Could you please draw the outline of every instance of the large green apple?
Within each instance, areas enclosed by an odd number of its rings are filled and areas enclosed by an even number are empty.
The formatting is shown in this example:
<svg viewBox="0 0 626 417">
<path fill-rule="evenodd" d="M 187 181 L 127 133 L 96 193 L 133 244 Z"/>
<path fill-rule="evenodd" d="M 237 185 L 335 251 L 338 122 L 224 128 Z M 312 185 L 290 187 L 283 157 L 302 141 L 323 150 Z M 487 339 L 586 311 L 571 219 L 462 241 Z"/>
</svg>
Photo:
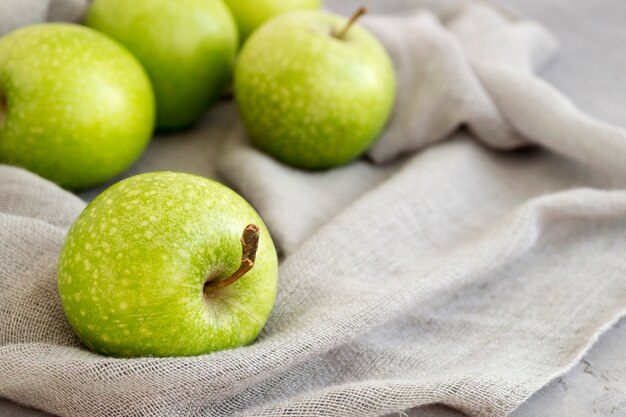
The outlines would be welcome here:
<svg viewBox="0 0 626 417">
<path fill-rule="evenodd" d="M 22 28 L 0 39 L 0 162 L 22 166 L 67 188 L 74 189 L 89 187 L 107 180 L 129 167 L 143 151 L 151 136 L 154 124 L 154 96 L 148 78 L 138 61 L 122 45 L 95 31 L 78 25 L 60 24 L 42 24 Z"/>
<path fill-rule="evenodd" d="M 156 172 L 131 177 L 112 186 L 89 204 L 70 229 L 60 256 L 58 268 L 58 289 L 67 318 L 84 344 L 94 352 L 119 357 L 196 355 L 252 343 L 263 327 L 273 306 L 277 285 L 277 255 L 269 233 L 255 210 L 239 195 L 219 183 L 194 175 L 170 172 Z"/>
<path fill-rule="evenodd" d="M 280 14 L 291 11 L 309 9 L 319 9 L 321 5 L 321 0 L 224 0 L 232 12 L 239 29 L 240 38 L 242 42 L 255 30 L 264 23 L 274 17 Z"/>
<path fill-rule="evenodd" d="M 225 4 L 219 0 L 94 0 L 88 12 L 85 24 L 111 36 L 126 46 L 141 61 L 149 75 L 155 90 L 157 105 L 157 126 L 162 129 L 175 129 L 185 127 L 197 120 L 208 107 L 217 100 L 232 77 L 232 69 L 238 45 L 237 29 L 232 16 Z"/>
<path fill-rule="evenodd" d="M 235 97 L 246 128 L 254 144 L 283 162 L 302 168 L 321 169 L 333 167 L 350 161 L 365 151 L 384 127 L 392 109 L 395 95 L 395 78 L 394 69 L 388 54 L 378 40 L 361 27 L 352 24 L 358 14 L 349 23 L 343 18 L 319 11 L 303 11 L 284 14 L 272 20 L 253 33 L 243 47 L 235 71 Z"/>
</svg>

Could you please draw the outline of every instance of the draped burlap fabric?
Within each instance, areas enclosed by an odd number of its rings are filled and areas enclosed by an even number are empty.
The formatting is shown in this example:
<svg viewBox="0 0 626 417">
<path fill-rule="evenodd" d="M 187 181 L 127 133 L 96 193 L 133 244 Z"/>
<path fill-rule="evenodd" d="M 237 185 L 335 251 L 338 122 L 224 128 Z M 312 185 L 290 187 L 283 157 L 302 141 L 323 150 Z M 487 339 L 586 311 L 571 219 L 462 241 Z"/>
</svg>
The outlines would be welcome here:
<svg viewBox="0 0 626 417">
<path fill-rule="evenodd" d="M 81 19 L 89 0 L 2 0 L 2 4 L 0 4 L 0 36 L 22 26 L 48 21 L 74 22 Z"/>
<path fill-rule="evenodd" d="M 544 28 L 523 20 L 513 21 L 488 6 L 471 4 L 443 21 L 426 10 L 402 17 L 370 17 L 365 23 L 383 42 L 393 57 L 398 76 L 398 99 L 389 127 L 363 160 L 334 170 L 314 173 L 287 168 L 249 146 L 240 125 L 230 129 L 219 159 L 222 179 L 242 193 L 264 217 L 281 252 L 280 288 L 275 309 L 259 340 L 251 346 L 198 357 L 162 359 L 113 359 L 93 354 L 81 347 L 63 316 L 56 290 L 56 258 L 68 227 L 85 205 L 76 197 L 21 169 L 0 166 L 0 396 L 62 416 L 117 416 L 134 415 L 374 416 L 423 404 L 443 403 L 473 416 L 504 416 L 538 389 L 573 365 L 601 333 L 626 311 L 626 257 L 626 191 L 619 188 L 625 183 L 626 133 L 585 116 L 534 73 L 555 52 L 556 42 Z"/>
</svg>

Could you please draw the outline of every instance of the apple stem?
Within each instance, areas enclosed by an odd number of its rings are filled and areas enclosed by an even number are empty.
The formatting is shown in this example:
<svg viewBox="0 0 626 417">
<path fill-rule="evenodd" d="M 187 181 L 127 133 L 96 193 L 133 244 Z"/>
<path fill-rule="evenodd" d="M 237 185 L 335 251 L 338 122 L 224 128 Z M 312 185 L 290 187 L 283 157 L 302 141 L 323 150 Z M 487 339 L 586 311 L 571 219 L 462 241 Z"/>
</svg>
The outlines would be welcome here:
<svg viewBox="0 0 626 417">
<path fill-rule="evenodd" d="M 7 115 L 7 102 L 5 97 L 1 96 L 0 97 L 0 127 L 5 122 Z"/>
<path fill-rule="evenodd" d="M 209 291 L 229 286 L 245 275 L 254 265 L 259 240 L 260 230 L 258 226 L 254 224 L 248 224 L 243 232 L 240 240 L 242 245 L 242 257 L 240 266 L 231 276 L 223 280 L 207 282 L 204 287 L 204 291 L 205 295 Z"/>
<path fill-rule="evenodd" d="M 355 12 L 348 21 L 344 27 L 339 33 L 333 34 L 336 38 L 343 40 L 351 27 L 359 18 L 368 12 L 368 11 L 367 7 L 363 6 L 359 7 Z"/>
</svg>

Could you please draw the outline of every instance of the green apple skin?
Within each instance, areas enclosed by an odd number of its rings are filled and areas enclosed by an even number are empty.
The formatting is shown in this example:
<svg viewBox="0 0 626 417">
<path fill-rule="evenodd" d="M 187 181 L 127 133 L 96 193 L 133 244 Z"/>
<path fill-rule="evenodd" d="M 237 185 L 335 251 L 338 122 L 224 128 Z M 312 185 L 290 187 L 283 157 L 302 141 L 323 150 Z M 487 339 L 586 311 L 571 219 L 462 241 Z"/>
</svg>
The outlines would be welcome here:
<svg viewBox="0 0 626 417">
<path fill-rule="evenodd" d="M 326 169 L 343 164 L 362 154 L 383 129 L 392 110 L 395 96 L 395 77 L 393 65 L 386 51 L 376 38 L 358 25 L 352 26 L 343 40 L 331 35 L 340 31 L 347 24 L 345 19 L 319 11 L 304 11 L 285 14 L 270 21 L 254 33 L 243 46 L 235 71 L 235 98 L 246 129 L 253 143 L 259 148 L 287 164 L 306 169 Z"/>
<path fill-rule="evenodd" d="M 242 42 L 253 32 L 264 23 L 274 17 L 287 12 L 299 10 L 318 9 L 321 7 L 321 0 L 225 0 L 235 19 L 239 30 L 239 35 Z"/>
<path fill-rule="evenodd" d="M 242 197 L 219 183 L 194 175 L 170 172 L 154 172 L 131 177 L 110 187 L 89 204 L 70 229 L 60 255 L 58 267 L 58 289 L 65 314 L 84 345 L 96 353 L 118 357 L 158 357 L 198 355 L 252 343 L 263 327 L 273 306 L 277 287 L 277 255 L 269 233 L 258 214 Z M 240 238 L 245 227 L 252 222 L 261 229 L 255 264 L 249 272 L 232 284 L 204 295 L 203 288 L 207 278 L 219 280 L 229 277 L 240 266 L 242 254 Z"/>
<path fill-rule="evenodd" d="M 232 78 L 232 72 L 239 41 L 235 21 L 225 4 L 220 0 L 94 0 L 88 11 L 86 19 L 87 25 L 112 37 L 127 47 L 141 62 L 149 75 L 155 90 L 157 105 L 157 127 L 162 130 L 180 129 L 193 123 L 218 99 Z"/>
<path fill-rule="evenodd" d="M 86 188 L 108 180 L 128 168 L 141 154 L 149 141 L 154 127 L 155 107 L 153 94 L 148 77 L 139 63 L 123 46 L 95 31 L 81 26 L 55 23 L 29 26 L 10 33 L 0 40 L 0 162 L 24 167 L 69 189 Z"/>
</svg>

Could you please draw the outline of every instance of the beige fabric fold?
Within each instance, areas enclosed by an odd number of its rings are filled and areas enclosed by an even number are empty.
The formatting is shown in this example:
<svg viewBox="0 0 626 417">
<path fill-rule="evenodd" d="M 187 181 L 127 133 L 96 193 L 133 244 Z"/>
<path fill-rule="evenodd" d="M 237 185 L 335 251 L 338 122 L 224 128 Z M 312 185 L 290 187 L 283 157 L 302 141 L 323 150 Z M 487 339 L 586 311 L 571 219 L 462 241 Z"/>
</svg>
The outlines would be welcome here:
<svg viewBox="0 0 626 417">
<path fill-rule="evenodd" d="M 78 22 L 82 17 L 89 0 L 2 0 L 0 7 L 0 36 L 22 26 L 38 23 L 45 21 L 64 22 Z"/>
<path fill-rule="evenodd" d="M 282 165 L 249 146 L 241 125 L 232 128 L 219 157 L 222 176 L 254 205 L 266 221 L 281 251 L 280 288 L 275 309 L 259 340 L 249 347 L 189 358 L 119 360 L 99 356 L 81 348 L 62 314 L 55 286 L 56 258 L 68 226 L 84 206 L 76 197 L 18 168 L 0 167 L 0 396 L 56 414 L 72 416 L 178 415 L 185 416 L 375 416 L 425 404 L 442 403 L 473 416 L 505 416 L 547 382 L 571 368 L 594 341 L 626 311 L 626 259 L 622 254 L 626 239 L 626 193 L 620 159 L 626 148 L 626 133 L 588 118 L 534 74 L 556 51 L 553 36 L 533 22 L 510 20 L 490 7 L 472 5 L 444 22 L 425 10 L 406 17 L 370 17 L 365 24 L 383 41 L 395 61 L 399 80 L 398 101 L 389 127 L 363 160 L 327 172 L 302 172 Z"/>
</svg>

